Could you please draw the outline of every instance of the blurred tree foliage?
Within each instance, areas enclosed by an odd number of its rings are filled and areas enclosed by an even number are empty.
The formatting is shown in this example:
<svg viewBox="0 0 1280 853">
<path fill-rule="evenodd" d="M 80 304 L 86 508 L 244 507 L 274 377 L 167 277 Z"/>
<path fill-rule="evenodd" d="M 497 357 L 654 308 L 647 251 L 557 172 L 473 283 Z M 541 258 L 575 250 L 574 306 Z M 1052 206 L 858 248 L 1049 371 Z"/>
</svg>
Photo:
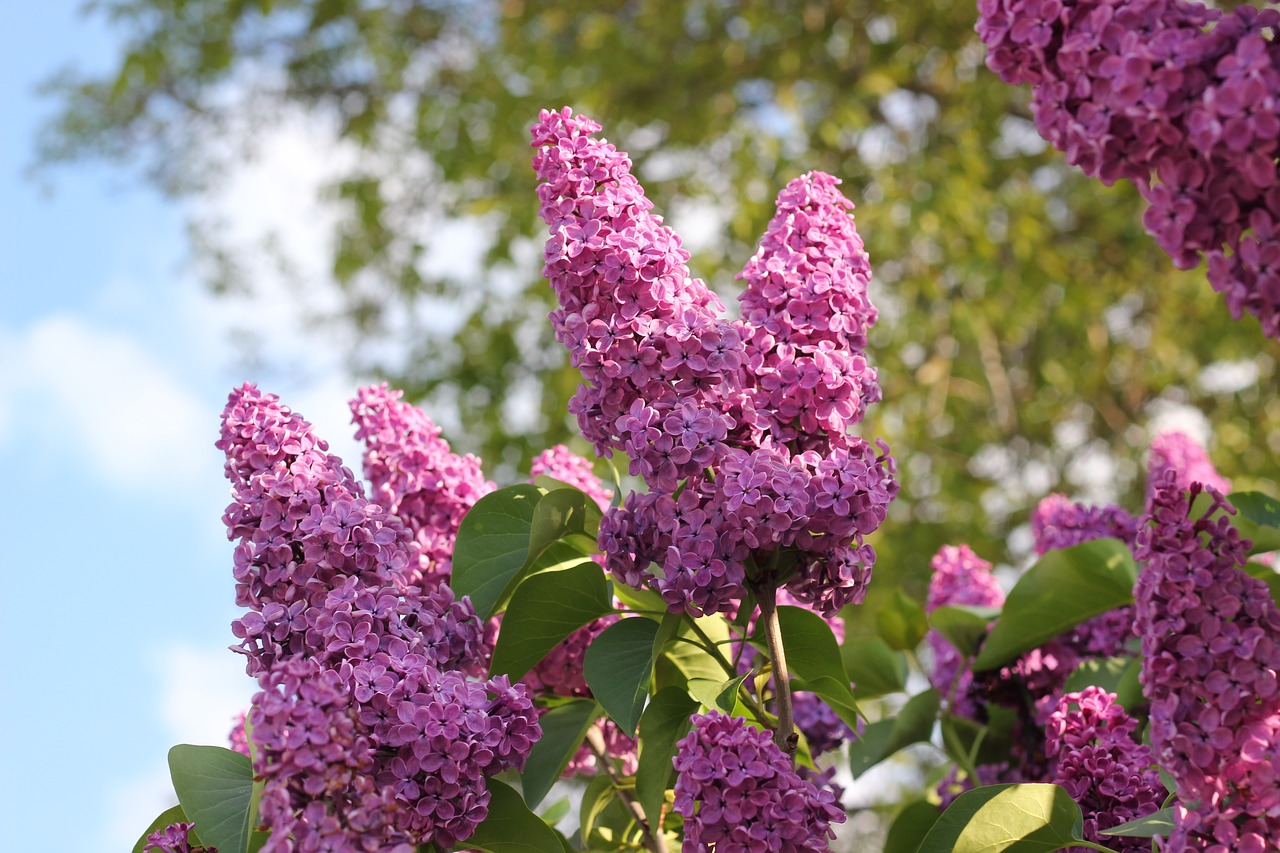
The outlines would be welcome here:
<svg viewBox="0 0 1280 853">
<path fill-rule="evenodd" d="M 311 284 L 341 292 L 339 322 L 380 346 L 351 353 L 355 367 L 378 370 L 437 415 L 447 406 L 466 429 L 450 439 L 511 471 L 538 450 L 575 433 L 564 407 L 578 381 L 544 319 L 552 294 L 540 276 L 539 234 L 527 131 L 539 108 L 569 105 L 600 120 L 609 138 L 632 154 L 646 191 L 674 225 L 698 223 L 693 268 L 734 304 L 735 280 L 771 214 L 776 191 L 800 172 L 821 168 L 842 178 L 873 261 L 881 318 L 872 342 L 885 393 L 865 431 L 891 440 L 901 464 L 904 495 L 880 539 L 881 565 L 919 593 L 930 556 L 942 542 L 967 541 L 991 559 L 1007 558 L 1006 538 L 1048 489 L 1083 495 L 1100 476 L 1131 509 L 1140 505 L 1147 424 L 1162 404 L 1183 403 L 1202 409 L 1214 427 L 1214 461 L 1241 486 L 1275 490 L 1280 405 L 1272 393 L 1278 350 L 1250 319 L 1234 323 L 1200 270 L 1180 274 L 1141 227 L 1141 202 L 1130 186 L 1104 187 L 1077 174 L 1041 142 L 1029 120 L 1027 91 L 1007 87 L 984 68 L 973 0 L 795 2 L 791 0 L 594 0 L 441 2 L 402 0 L 105 0 L 92 6 L 126 34 L 128 48 L 112 73 L 94 78 L 67 71 L 49 84 L 61 108 L 40 142 L 44 163 L 95 156 L 135 163 L 166 192 L 199 195 L 279 117 L 299 110 L 329 120 L 337 138 L 361 152 L 332 189 L 340 214 L 330 281 Z M 490 238 L 484 273 L 469 277 L 427 258 L 450 254 L 431 223 L 472 216 Z M 197 243 L 222 264 L 208 268 L 214 287 L 236 287 L 237 256 L 197 222 Z M 461 313 L 453 335 L 426 334 L 422 320 L 447 303 Z"/>
</svg>

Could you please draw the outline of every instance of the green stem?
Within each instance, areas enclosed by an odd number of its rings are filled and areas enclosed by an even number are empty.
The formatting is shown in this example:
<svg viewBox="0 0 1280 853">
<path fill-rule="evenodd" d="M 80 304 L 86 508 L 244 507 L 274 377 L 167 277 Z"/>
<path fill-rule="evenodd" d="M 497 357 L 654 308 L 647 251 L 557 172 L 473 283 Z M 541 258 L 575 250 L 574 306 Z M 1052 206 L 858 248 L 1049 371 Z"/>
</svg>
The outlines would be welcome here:
<svg viewBox="0 0 1280 853">
<path fill-rule="evenodd" d="M 737 667 L 725 657 L 716 644 L 697 624 L 695 619 L 686 614 L 685 618 L 692 631 L 703 641 L 698 645 L 713 656 L 722 667 L 730 679 L 737 675 Z M 739 685 L 738 696 L 746 707 L 751 710 L 757 721 L 764 725 L 768 725 L 768 714 L 758 700 L 750 692 L 744 683 Z"/>
</svg>

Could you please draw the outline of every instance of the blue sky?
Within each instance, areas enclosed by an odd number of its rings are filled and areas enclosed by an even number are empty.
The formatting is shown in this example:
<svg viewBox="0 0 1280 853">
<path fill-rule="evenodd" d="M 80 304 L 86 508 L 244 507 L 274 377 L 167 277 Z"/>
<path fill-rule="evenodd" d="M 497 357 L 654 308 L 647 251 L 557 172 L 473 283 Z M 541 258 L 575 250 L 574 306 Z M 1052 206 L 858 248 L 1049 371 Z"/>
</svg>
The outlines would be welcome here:
<svg viewBox="0 0 1280 853">
<path fill-rule="evenodd" d="M 52 105 L 36 97 L 34 85 L 68 62 L 88 70 L 106 68 L 118 48 L 116 36 L 98 20 L 78 17 L 79 0 L 0 0 L 0 364 L 0 467 L 9 482 L 0 499 L 5 647 L 9 649 L 1 723 L 4 761 L 0 850 L 48 849 L 51 829 L 62 838 L 57 846 L 106 851 L 127 850 L 150 820 L 170 802 L 164 756 L 174 742 L 221 743 L 233 715 L 251 697 L 253 685 L 228 647 L 234 608 L 228 544 L 220 520 L 227 494 L 215 441 L 219 414 L 231 385 L 250 378 L 277 392 L 320 426 L 341 453 L 351 452 L 344 400 L 355 383 L 305 347 L 286 297 L 267 298 L 252 310 L 209 298 L 184 266 L 183 210 L 116 170 L 102 165 L 61 168 L 32 181 L 24 176 L 33 156 L 35 130 Z M 234 182 L 217 202 L 232 207 L 250 191 L 255 201 L 248 228 L 285 215 L 315 182 L 324 154 L 298 158 L 287 131 L 276 150 Z M 254 326 L 281 330 L 267 348 L 309 366 L 269 375 L 246 374 L 228 331 L 246 318 Z M 320 239 L 314 229 L 288 235 L 294 242 Z"/>
</svg>

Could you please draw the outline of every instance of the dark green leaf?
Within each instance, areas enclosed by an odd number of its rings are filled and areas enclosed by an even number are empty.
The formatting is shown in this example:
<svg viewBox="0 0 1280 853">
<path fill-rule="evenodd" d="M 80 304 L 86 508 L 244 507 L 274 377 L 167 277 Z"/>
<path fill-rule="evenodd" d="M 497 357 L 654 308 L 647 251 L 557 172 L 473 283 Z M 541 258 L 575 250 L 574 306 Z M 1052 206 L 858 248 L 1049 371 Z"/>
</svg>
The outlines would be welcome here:
<svg viewBox="0 0 1280 853">
<path fill-rule="evenodd" d="M 489 778 L 486 784 L 491 796 L 487 816 L 471 837 L 460 845 L 467 849 L 482 850 L 491 853 L 561 853 L 563 847 L 556 833 L 537 815 L 529 810 L 521 796 L 512 788 L 494 778 Z"/>
<path fill-rule="evenodd" d="M 839 646 L 828 622 L 812 611 L 797 606 L 783 605 L 776 609 L 781 630 L 783 646 L 790 672 L 794 675 L 806 680 L 827 677 L 848 686 L 849 680 L 842 663 Z"/>
<path fill-rule="evenodd" d="M 564 569 L 547 571 L 527 577 L 515 590 L 507 607 L 493 655 L 491 675 L 508 674 L 514 682 L 519 680 L 553 648 L 575 630 L 612 611 L 606 579 L 601 567 L 589 558 L 582 557 Z"/>
<path fill-rule="evenodd" d="M 998 763 L 1007 760 L 1009 751 L 1012 747 L 1012 728 L 1014 717 L 1008 713 L 992 713 L 988 724 L 981 724 L 969 719 L 947 715 L 942 716 L 940 728 L 945 752 L 967 775 L 970 780 L 975 779 L 977 765 Z M 993 709 L 1000 712 L 1005 709 Z"/>
<path fill-rule="evenodd" d="M 495 613 L 509 584 L 526 562 L 535 507 L 544 495 L 535 486 L 522 484 L 508 487 L 484 496 L 474 505 L 461 522 L 455 544 L 450 585 L 458 597 L 469 596 L 481 619 L 488 619 Z"/>
<path fill-rule="evenodd" d="M 590 554 L 596 551 L 599 526 L 602 514 L 595 500 L 576 488 L 554 481 L 549 483 L 560 486 L 548 492 L 537 502 L 531 522 L 527 561 L 530 565 L 539 559 L 539 555 L 557 541 L 566 540 L 583 553 Z"/>
<path fill-rule="evenodd" d="M 584 675 L 593 695 L 618 726 L 628 735 L 633 736 L 643 708 L 654 660 L 654 640 L 659 628 L 659 624 L 642 616 L 623 619 L 604 630 L 589 646 L 584 657 Z"/>
<path fill-rule="evenodd" d="M 860 725 L 863 715 L 846 683 L 827 676 L 820 676 L 809 680 L 793 679 L 791 683 L 793 690 L 813 693 L 823 700 L 850 728 L 856 731 Z"/>
<path fill-rule="evenodd" d="M 548 826 L 555 827 L 569 812 L 571 808 L 571 803 L 567 797 L 562 797 L 544 811 L 541 815 L 543 820 Z M 527 783 L 527 775 L 522 777 L 522 783 Z"/>
<path fill-rule="evenodd" d="M 676 751 L 676 743 L 687 734 L 691 727 L 690 717 L 699 709 L 697 703 L 678 687 L 665 687 L 656 693 L 640 718 L 639 727 L 639 754 L 636 778 L 636 798 L 651 822 L 659 814 L 674 771 L 672 760 Z"/>
<path fill-rule="evenodd" d="M 924 801 L 916 801 L 907 805 L 894 819 L 888 831 L 882 853 L 916 853 L 921 842 L 938 819 L 941 813 L 937 805 Z"/>
<path fill-rule="evenodd" d="M 848 639 L 841 650 L 841 656 L 847 672 L 853 683 L 855 695 L 860 698 L 871 698 L 905 690 L 905 685 L 908 666 L 903 654 L 893 651 L 878 635 Z"/>
<path fill-rule="evenodd" d="M 999 666 L 1090 618 L 1131 603 L 1137 569 L 1128 547 L 1118 539 L 1103 538 L 1046 554 L 1021 577 L 1009 594 L 1000 617 L 994 625 L 973 666 L 976 671 Z"/>
<path fill-rule="evenodd" d="M 173 784 L 183 811 L 195 824 L 203 845 L 217 847 L 221 853 L 241 853 L 248 850 L 252 831 L 256 824 L 256 816 L 252 814 L 253 775 L 249 757 L 222 747 L 181 744 L 171 748 L 168 759 Z"/>
<path fill-rule="evenodd" d="M 902 651 L 914 650 L 929 629 L 923 607 L 902 590 L 897 588 L 893 597 L 876 611 L 877 631 L 891 649 Z"/>
<path fill-rule="evenodd" d="M 1083 820 L 1079 807 L 1062 787 L 1046 784 L 1013 784 L 982 787 L 961 794 L 942 815 L 926 835 L 919 848 L 920 853 L 1047 853 L 1080 844 Z"/>
<path fill-rule="evenodd" d="M 935 609 L 928 617 L 929 624 L 951 643 L 963 656 L 970 657 L 975 655 L 980 645 L 988 633 L 991 621 L 1000 615 L 1000 609 L 968 605 L 945 605 Z"/>
<path fill-rule="evenodd" d="M 1229 495 L 1227 499 L 1238 512 L 1232 519 L 1232 523 L 1240 533 L 1241 537 L 1251 540 L 1252 544 L 1249 554 L 1257 554 L 1280 550 L 1280 501 L 1260 492 L 1242 492 Z"/>
<path fill-rule="evenodd" d="M 1123 707 L 1133 709 L 1142 699 L 1141 690 L 1138 678 L 1141 668 L 1141 659 L 1133 656 L 1123 655 L 1104 659 L 1089 659 L 1081 663 L 1069 677 L 1063 689 L 1064 694 L 1078 692 L 1089 686 L 1096 686 L 1117 696 L 1117 702 Z"/>
<path fill-rule="evenodd" d="M 1139 837 L 1148 838 L 1159 835 L 1167 839 L 1174 828 L 1175 809 L 1171 806 L 1159 810 L 1151 814 L 1116 826 L 1107 830 L 1099 830 L 1099 834 L 1124 837 Z"/>
<path fill-rule="evenodd" d="M 601 710 L 598 704 L 591 700 L 575 700 L 548 710 L 539 720 L 543 735 L 531 750 L 521 778 L 522 790 L 526 804 L 532 809 L 538 806 L 581 745 L 588 728 L 595 722 Z"/>
<path fill-rule="evenodd" d="M 850 766 L 853 776 L 857 778 L 870 768 L 899 750 L 916 742 L 929 742 L 938 715 L 940 700 L 938 692 L 931 689 L 911 697 L 895 717 L 878 722 L 866 727 L 862 735 L 850 745 Z"/>
<path fill-rule="evenodd" d="M 615 797 L 615 791 L 611 780 L 607 774 L 601 774 L 592 778 L 584 791 L 580 807 L 580 823 L 579 830 L 584 843 L 589 850 L 593 848 L 587 843 L 599 817 Z"/>
<path fill-rule="evenodd" d="M 163 812 L 145 829 L 133 848 L 132 853 L 142 853 L 147 841 L 147 837 L 153 833 L 160 831 L 174 824 L 188 822 L 180 804 L 176 805 Z M 187 835 L 192 847 L 200 846 L 200 842 L 193 828 Z"/>
</svg>

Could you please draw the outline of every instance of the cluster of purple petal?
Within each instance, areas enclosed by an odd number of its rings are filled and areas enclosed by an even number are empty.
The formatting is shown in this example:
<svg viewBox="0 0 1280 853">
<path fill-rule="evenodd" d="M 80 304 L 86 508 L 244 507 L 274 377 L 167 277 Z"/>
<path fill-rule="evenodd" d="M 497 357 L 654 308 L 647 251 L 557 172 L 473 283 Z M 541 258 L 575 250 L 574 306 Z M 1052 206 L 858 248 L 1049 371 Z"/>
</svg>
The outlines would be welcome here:
<svg viewBox="0 0 1280 853">
<path fill-rule="evenodd" d="M 987 65 L 1009 83 L 1033 85 L 1033 111 L 1040 134 L 1087 174 L 1109 184 L 1120 178 L 1130 178 L 1150 205 L 1143 222 L 1180 268 L 1193 268 L 1206 254 L 1211 285 L 1223 294 L 1234 317 L 1246 310 L 1259 318 L 1266 335 L 1280 338 L 1280 134 L 1280 42 L 1267 36 L 1280 22 L 1280 10 L 1241 6 L 1227 13 L 1185 0 L 979 0 L 978 32 L 988 48 Z"/>
<path fill-rule="evenodd" d="M 743 594 L 748 577 L 782 551 L 789 551 L 784 582 L 798 597 L 829 615 L 863 597 L 875 554 L 863 538 L 880 524 L 898 488 L 887 448 L 847 435 L 880 391 L 861 351 L 876 314 L 866 295 L 870 266 L 834 178 L 816 173 L 795 180 L 780 194 L 778 211 L 756 256 L 747 264 L 743 320 L 731 325 L 720 318 L 723 307 L 701 281 L 691 278 L 678 239 L 654 217 L 625 155 L 593 135 L 600 125 L 568 111 L 543 111 L 533 132 L 542 216 L 551 229 L 544 270 L 561 302 L 551 321 L 586 379 L 572 407 L 598 452 L 625 451 L 651 490 L 608 512 L 599 534 L 609 570 L 626 585 L 654 585 L 674 612 L 726 613 Z"/>
<path fill-rule="evenodd" d="M 617 763 L 617 770 L 624 776 L 634 775 L 638 768 L 638 745 L 636 741 L 621 730 L 612 720 L 603 717 L 594 724 L 600 732 L 607 756 Z M 584 742 L 570 759 L 561 775 L 563 779 L 576 776 L 595 776 L 601 771 L 600 759 L 590 745 Z"/>
<path fill-rule="evenodd" d="M 531 462 L 531 479 L 543 476 L 565 483 L 581 490 L 594 500 L 601 510 L 606 510 L 612 501 L 613 492 L 605 488 L 602 481 L 594 474 L 592 462 L 573 452 L 563 445 L 556 445 L 538 454 Z"/>
<path fill-rule="evenodd" d="M 249 670 L 261 686 L 249 716 L 258 757 L 257 772 L 266 779 L 261 815 L 272 831 L 267 851 L 405 849 L 433 841 L 445 847 L 470 835 L 487 812 L 486 776 L 521 765 L 540 733 L 527 689 L 500 678 L 477 684 L 466 679 L 481 659 L 481 626 L 468 600 L 457 601 L 443 582 L 426 589 L 414 581 L 420 564 L 416 539 L 395 515 L 365 497 L 359 482 L 312 432 L 311 424 L 248 384 L 230 394 L 218 447 L 224 451 L 233 497 L 224 518 L 236 546 L 237 603 L 250 611 L 232 624 Z"/>
<path fill-rule="evenodd" d="M 1167 476 L 1171 473 L 1176 477 L 1179 489 L 1188 490 L 1194 482 L 1226 494 L 1231 491 L 1231 482 L 1217 471 L 1204 448 L 1191 437 L 1181 431 L 1169 431 L 1159 435 L 1153 440 L 1149 451 L 1147 501 L 1153 500 L 1157 489 L 1165 483 Z"/>
<path fill-rule="evenodd" d="M 179 822 L 156 831 L 148 835 L 142 853 L 204 853 L 211 848 L 199 846 L 194 846 L 190 843 L 189 834 L 194 827 L 194 823 L 188 822 Z"/>
<path fill-rule="evenodd" d="M 373 500 L 401 519 L 412 532 L 418 546 L 420 567 L 416 579 L 431 584 L 448 581 L 454 541 L 463 516 L 479 498 L 494 490 L 494 484 L 483 477 L 480 460 L 472 454 L 462 456 L 452 453 L 439 428 L 422 410 L 401 400 L 402 392 L 384 385 L 361 388 L 350 403 L 357 439 L 365 442 L 363 465 Z"/>
<path fill-rule="evenodd" d="M 1115 505 L 1093 506 L 1073 502 L 1061 494 L 1051 494 L 1040 501 L 1030 517 L 1036 555 L 1042 555 L 1104 537 L 1120 539 L 1132 548 L 1137 534 L 1137 519 L 1124 509 Z M 1100 615 L 1074 628 L 1064 642 L 1084 656 L 1108 657 L 1120 654 L 1132 635 L 1133 612 L 1130 605 Z"/>
<path fill-rule="evenodd" d="M 967 545 L 955 546 L 943 546 L 930 562 L 931 575 L 925 610 L 929 615 L 941 606 L 961 605 L 1001 607 L 1006 596 L 991 572 L 991 563 L 977 556 Z M 971 695 L 972 675 L 968 670 L 961 670 L 963 662 L 961 653 L 938 631 L 930 629 L 925 638 L 933 654 L 933 665 L 929 674 L 931 685 L 949 702 L 951 714 L 974 719 L 977 710 L 975 698 Z"/>
<path fill-rule="evenodd" d="M 693 729 L 679 744 L 673 763 L 678 774 L 673 809 L 684 817 L 684 850 L 750 851 L 754 853 L 790 853 L 794 851 L 826 851 L 833 834 L 830 826 L 845 821 L 845 812 L 839 808 L 833 791 L 798 776 L 789 759 L 772 741 L 769 733 L 749 726 L 744 719 L 716 712 L 692 717 Z"/>
<path fill-rule="evenodd" d="M 1175 471 L 1166 471 L 1157 483 L 1139 536 L 1136 556 L 1144 565 L 1136 587 L 1136 629 L 1142 638 L 1144 692 L 1150 701 L 1150 740 L 1158 763 L 1174 777 L 1182 806 L 1165 850 L 1262 853 L 1280 837 L 1280 615 L 1265 583 L 1243 572 L 1248 545 L 1219 510 L 1234 511 L 1215 488 L 1204 489 L 1213 500 L 1203 515 L 1191 516 L 1191 504 L 1203 487 L 1194 482 L 1188 494 Z"/>
<path fill-rule="evenodd" d="M 1056 767 L 1051 781 L 1064 787 L 1081 807 L 1084 816 L 1083 837 L 1087 840 L 1106 845 L 1122 853 L 1145 853 L 1151 849 L 1150 839 L 1100 836 L 1099 832 L 1148 815 L 1159 809 L 1167 793 L 1160 781 L 1150 747 L 1135 740 L 1134 732 L 1139 722 L 1115 702 L 1115 696 L 1097 687 L 1088 687 L 1078 693 L 1069 693 L 1061 696 L 1046 723 L 1046 753 Z"/>
</svg>

